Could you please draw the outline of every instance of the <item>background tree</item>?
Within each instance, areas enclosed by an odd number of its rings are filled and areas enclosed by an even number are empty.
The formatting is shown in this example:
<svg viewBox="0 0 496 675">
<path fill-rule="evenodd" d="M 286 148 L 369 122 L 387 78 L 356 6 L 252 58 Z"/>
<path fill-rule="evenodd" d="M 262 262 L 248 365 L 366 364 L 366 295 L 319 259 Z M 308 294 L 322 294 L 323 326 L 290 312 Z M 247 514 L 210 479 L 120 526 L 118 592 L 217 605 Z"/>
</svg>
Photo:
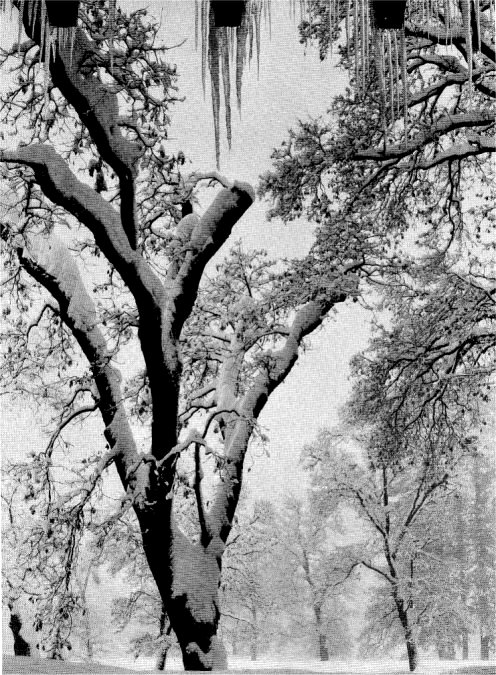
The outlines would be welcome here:
<svg viewBox="0 0 496 675">
<path fill-rule="evenodd" d="M 247 494 L 243 492 L 242 501 L 231 535 L 228 541 L 222 574 L 221 591 L 222 634 L 228 637 L 231 644 L 233 655 L 238 655 L 247 648 L 251 660 L 256 661 L 260 654 L 273 645 L 274 637 L 277 632 L 277 617 L 281 608 L 280 587 L 278 583 L 277 567 L 281 560 L 277 550 L 275 506 L 269 501 L 257 500 L 253 505 L 247 504 Z"/>
<path fill-rule="evenodd" d="M 435 621 L 436 599 L 443 598 L 446 590 L 446 560 L 435 561 L 428 549 L 434 535 L 432 525 L 442 513 L 446 497 L 453 491 L 452 479 L 460 464 L 470 453 L 471 443 L 445 428 L 434 438 L 434 432 L 417 440 L 424 451 L 401 456 L 389 453 L 388 440 L 382 440 L 382 453 L 377 442 L 378 429 L 374 428 L 369 436 L 359 435 L 366 453 L 362 457 L 356 447 L 354 452 L 346 448 L 357 436 L 323 431 L 315 443 L 305 449 L 305 460 L 312 473 L 313 494 L 316 505 L 327 516 L 348 508 L 363 522 L 366 535 L 365 541 L 342 547 L 339 556 L 342 560 L 333 567 L 341 570 L 343 581 L 356 569 L 365 568 L 376 574 L 381 583 L 377 591 L 375 609 L 383 608 L 379 618 L 374 610 L 374 622 L 377 618 L 392 638 L 400 632 L 407 649 L 410 671 L 416 670 L 418 658 L 418 635 L 422 625 Z M 457 566 L 453 564 L 452 575 L 456 574 Z M 450 592 L 457 593 L 455 583 Z"/>
<path fill-rule="evenodd" d="M 311 650 L 322 662 L 346 654 L 350 647 L 347 617 L 347 609 L 342 598 L 341 590 L 336 588 L 331 562 L 333 555 L 331 539 L 327 526 L 327 521 L 319 512 L 311 510 L 300 500 L 290 496 L 280 510 L 278 533 L 281 560 L 285 561 L 282 566 L 285 579 L 293 579 L 292 586 L 285 591 L 286 611 L 293 621 L 293 625 L 289 627 L 289 633 L 299 633 L 310 642 Z"/>
</svg>

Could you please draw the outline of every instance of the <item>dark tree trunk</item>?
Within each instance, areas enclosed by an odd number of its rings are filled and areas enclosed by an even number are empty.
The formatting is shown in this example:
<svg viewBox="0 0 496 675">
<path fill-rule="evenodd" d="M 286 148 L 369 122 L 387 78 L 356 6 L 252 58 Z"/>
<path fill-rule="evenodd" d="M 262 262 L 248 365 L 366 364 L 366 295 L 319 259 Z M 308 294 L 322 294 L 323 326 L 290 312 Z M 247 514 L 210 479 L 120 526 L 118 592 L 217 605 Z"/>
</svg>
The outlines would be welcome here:
<svg viewBox="0 0 496 675">
<path fill-rule="evenodd" d="M 396 596 L 394 596 L 399 618 L 403 628 L 404 633 L 410 672 L 414 672 L 418 664 L 418 652 L 416 643 L 414 638 L 412 632 L 409 620 L 408 613 L 404 608 L 404 604 L 401 599 Z"/>
<path fill-rule="evenodd" d="M 318 637 L 319 653 L 319 659 L 322 661 L 329 661 L 329 653 L 326 644 L 326 637 L 323 632 L 322 625 L 321 608 L 319 604 L 314 604 L 314 612 L 316 621 L 316 625 Z"/>
<path fill-rule="evenodd" d="M 481 660 L 489 660 L 489 657 L 490 637 L 485 635 L 481 635 L 480 640 L 480 656 Z"/>
<path fill-rule="evenodd" d="M 19 615 L 10 608 L 11 613 L 9 622 L 9 626 L 13 634 L 14 640 L 14 656 L 31 656 L 31 651 L 30 646 L 28 643 L 20 634 L 22 626 L 22 622 Z"/>
<path fill-rule="evenodd" d="M 409 664 L 409 669 L 411 672 L 415 671 L 418 663 L 418 656 L 417 647 L 415 642 L 410 636 L 410 639 L 407 638 L 406 643 L 408 660 Z"/>
<path fill-rule="evenodd" d="M 160 671 L 164 671 L 166 663 L 167 655 L 169 648 L 168 646 L 162 646 L 159 653 L 157 660 L 156 666 L 156 670 Z"/>
<path fill-rule="evenodd" d="M 319 657 L 321 661 L 328 661 L 329 659 L 329 654 L 328 649 L 326 645 L 326 639 L 325 635 L 319 634 Z"/>
<path fill-rule="evenodd" d="M 206 671 L 227 669 L 227 656 L 222 643 L 217 635 L 220 616 L 218 601 L 218 590 L 220 579 L 220 559 L 211 551 L 211 547 L 192 543 L 172 524 L 170 528 L 168 544 L 165 548 L 163 542 L 164 532 L 163 523 L 171 522 L 170 500 L 166 500 L 161 510 L 156 504 L 156 510 L 152 515 L 140 513 L 140 524 L 146 557 L 179 644 L 182 654 L 185 671 Z"/>
<path fill-rule="evenodd" d="M 167 639 L 170 634 L 172 630 L 172 626 L 168 620 L 166 609 L 163 603 L 161 612 L 159 629 L 160 631 L 160 636 L 166 638 L 166 640 L 162 645 L 159 651 L 157 659 L 156 669 L 159 671 L 165 670 L 166 661 L 168 652 L 170 647 L 170 643 Z"/>
</svg>

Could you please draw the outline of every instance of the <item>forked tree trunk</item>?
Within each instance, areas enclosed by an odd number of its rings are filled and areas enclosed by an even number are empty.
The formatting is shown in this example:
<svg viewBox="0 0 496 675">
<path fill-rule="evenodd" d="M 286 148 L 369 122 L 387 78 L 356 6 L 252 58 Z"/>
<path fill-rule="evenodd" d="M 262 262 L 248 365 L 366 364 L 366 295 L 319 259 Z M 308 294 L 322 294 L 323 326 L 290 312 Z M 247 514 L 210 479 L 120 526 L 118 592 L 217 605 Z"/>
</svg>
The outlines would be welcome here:
<svg viewBox="0 0 496 675">
<path fill-rule="evenodd" d="M 227 658 L 225 649 L 217 634 L 220 616 L 218 597 L 218 591 L 220 580 L 220 557 L 215 555 L 212 546 L 191 543 L 173 524 L 168 532 L 164 524 L 171 521 L 170 501 L 168 499 L 161 510 L 157 505 L 153 515 L 140 513 L 140 523 L 145 553 L 173 629 L 178 641 L 182 654 L 185 671 L 198 671 L 223 670 L 227 669 Z M 163 535 L 165 534 L 167 544 L 164 548 Z"/>
</svg>

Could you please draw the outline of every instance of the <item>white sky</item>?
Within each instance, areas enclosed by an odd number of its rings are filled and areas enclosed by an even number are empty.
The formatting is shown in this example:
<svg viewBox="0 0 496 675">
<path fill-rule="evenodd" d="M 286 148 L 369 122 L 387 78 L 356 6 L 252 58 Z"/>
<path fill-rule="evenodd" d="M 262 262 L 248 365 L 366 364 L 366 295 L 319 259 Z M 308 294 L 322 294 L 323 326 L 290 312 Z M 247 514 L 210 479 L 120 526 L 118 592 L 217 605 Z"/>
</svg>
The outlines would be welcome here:
<svg viewBox="0 0 496 675">
<path fill-rule="evenodd" d="M 316 50 L 305 51 L 299 41 L 296 22 L 291 19 L 288 0 L 271 0 L 272 36 L 269 40 L 268 25 L 263 30 L 259 77 L 255 61 L 245 72 L 243 83 L 243 104 L 240 119 L 233 97 L 233 149 L 229 152 L 225 140 L 223 108 L 221 112 L 222 145 L 221 172 L 230 178 L 249 181 L 255 186 L 259 175 L 270 167 L 270 153 L 287 135 L 288 128 L 299 120 L 324 113 L 334 95 L 341 92 L 346 84 L 342 74 L 328 62 L 320 63 Z M 301 358 L 287 381 L 273 395 L 260 420 L 270 439 L 270 457 L 262 456 L 256 450 L 247 461 L 249 486 L 254 496 L 269 497 L 276 493 L 302 490 L 303 479 L 298 460 L 302 446 L 313 439 L 318 429 L 337 422 L 337 410 L 344 402 L 349 389 L 348 362 L 351 356 L 365 346 L 369 331 L 367 313 L 356 304 L 341 308 L 322 331 L 310 339 L 311 346 Z M 176 104 L 172 111 L 172 126 L 169 132 L 168 151 L 182 149 L 191 161 L 191 169 L 206 171 L 216 168 L 209 84 L 204 101 L 201 82 L 201 57 L 194 47 L 194 5 L 192 0 L 153 0 L 146 2 L 123 0 L 119 3 L 124 7 L 148 5 L 151 15 L 163 16 L 161 37 L 169 47 L 186 40 L 184 45 L 169 52 L 169 59 L 177 64 L 179 76 L 179 95 L 185 97 L 185 102 Z M 264 220 L 266 205 L 257 202 L 234 229 L 233 240 L 241 238 L 245 247 L 266 248 L 273 257 L 303 254 L 312 241 L 312 227 L 304 222 L 288 225 Z M 14 456 L 25 452 L 27 445 L 43 442 L 42 431 L 26 407 L 4 407 L 0 429 L 4 455 Z M 85 428 L 84 436 L 89 452 L 100 439 Z M 11 23 L 12 39 L 16 39 L 16 19 Z"/>
</svg>

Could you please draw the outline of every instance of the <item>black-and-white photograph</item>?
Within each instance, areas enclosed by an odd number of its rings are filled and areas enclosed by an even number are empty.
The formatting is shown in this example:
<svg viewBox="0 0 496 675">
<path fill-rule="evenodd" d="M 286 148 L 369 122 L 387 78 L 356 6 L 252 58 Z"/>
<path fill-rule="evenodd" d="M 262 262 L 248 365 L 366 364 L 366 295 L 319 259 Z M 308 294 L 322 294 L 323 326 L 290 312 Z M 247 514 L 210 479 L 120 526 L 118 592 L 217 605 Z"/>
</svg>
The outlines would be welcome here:
<svg viewBox="0 0 496 675">
<path fill-rule="evenodd" d="M 203 671 L 257 675 L 496 675 L 496 107 L 495 0 L 0 0 L 0 179 L 1 321 L 0 366 L 2 673 L 13 675 L 69 675 Z"/>
</svg>

